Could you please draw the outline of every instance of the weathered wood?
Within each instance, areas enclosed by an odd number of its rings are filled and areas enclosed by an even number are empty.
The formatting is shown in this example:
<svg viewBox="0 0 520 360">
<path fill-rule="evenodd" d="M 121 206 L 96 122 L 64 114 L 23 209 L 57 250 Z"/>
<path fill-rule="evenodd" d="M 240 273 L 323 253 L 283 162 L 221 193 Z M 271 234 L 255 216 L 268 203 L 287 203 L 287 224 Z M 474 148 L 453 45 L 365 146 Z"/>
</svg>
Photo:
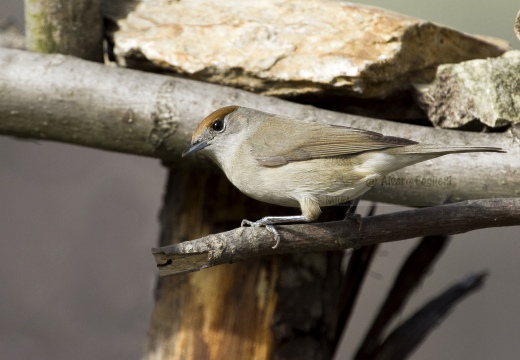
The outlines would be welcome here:
<svg viewBox="0 0 520 360">
<path fill-rule="evenodd" d="M 337 320 L 336 302 L 342 252 L 256 258 L 251 261 L 233 265 L 220 267 L 211 272 L 186 274 L 181 276 L 160 279 L 156 291 L 156 304 L 153 312 L 145 355 L 146 359 L 274 359 L 288 359 L 295 354 L 299 354 L 299 359 L 330 359 L 334 350 L 333 337 Z M 244 214 L 273 212 L 277 210 L 252 200 L 239 193 L 225 178 L 222 174 L 192 170 L 177 171 L 171 170 L 161 216 L 162 230 L 160 244 L 165 245 L 228 229 L 238 222 Z"/>
<path fill-rule="evenodd" d="M 195 274 L 166 279 L 160 279 L 156 291 L 156 301 L 148 335 L 148 342 L 145 356 L 149 359 L 213 359 L 234 358 L 268 358 L 273 346 L 274 338 L 269 328 L 268 318 L 272 320 L 276 299 L 274 286 L 279 275 L 278 270 L 279 262 L 273 259 L 259 259 L 244 265 L 234 273 L 225 267 L 205 275 Z M 229 218 L 233 218 L 233 214 L 241 204 L 240 195 L 235 193 L 217 173 L 190 171 L 179 172 L 171 171 L 161 214 L 162 230 L 160 244 L 176 243 L 188 239 L 192 236 L 199 236 L 225 229 Z M 231 208 L 226 211 L 217 211 L 218 202 L 224 200 Z"/>
<path fill-rule="evenodd" d="M 28 49 L 36 52 L 47 53 L 58 53 L 76 56 L 85 59 L 99 62 L 103 61 L 103 20 L 101 14 L 101 0 L 25 0 L 26 44 Z"/>
<path fill-rule="evenodd" d="M 367 199 L 407 205 L 424 206 L 487 197 L 505 197 L 520 196 L 520 170 L 518 132 L 511 132 L 487 134 L 440 130 L 332 112 L 277 99 L 260 96 L 235 89 L 165 76 L 109 67 L 61 55 L 45 55 L 9 49 L 0 49 L 0 134 L 29 138 L 60 141 L 109 150 L 156 157 L 179 166 L 181 151 L 189 144 L 192 132 L 201 120 L 216 108 L 233 103 L 293 117 L 303 120 L 351 126 L 407 138 L 422 142 L 449 145 L 471 145 L 503 147 L 508 154 L 466 154 L 446 156 L 392 173 L 382 186 L 376 186 L 365 195 Z M 209 161 L 198 161 L 193 157 L 180 163 L 192 167 L 208 167 Z"/>
<path fill-rule="evenodd" d="M 280 225 L 276 227 L 282 237 L 278 247 L 273 249 L 274 240 L 272 234 L 264 228 L 240 228 L 226 232 L 212 235 L 175 245 L 151 249 L 162 276 L 194 271 L 257 256 L 288 253 L 339 250 L 430 235 L 445 234 L 457 234 L 484 228 L 520 225 L 520 198 L 504 199 L 472 200 L 452 204 L 406 211 L 364 218 L 360 224 L 355 220 L 295 225 Z M 193 256 L 193 261 L 185 260 Z"/>
</svg>

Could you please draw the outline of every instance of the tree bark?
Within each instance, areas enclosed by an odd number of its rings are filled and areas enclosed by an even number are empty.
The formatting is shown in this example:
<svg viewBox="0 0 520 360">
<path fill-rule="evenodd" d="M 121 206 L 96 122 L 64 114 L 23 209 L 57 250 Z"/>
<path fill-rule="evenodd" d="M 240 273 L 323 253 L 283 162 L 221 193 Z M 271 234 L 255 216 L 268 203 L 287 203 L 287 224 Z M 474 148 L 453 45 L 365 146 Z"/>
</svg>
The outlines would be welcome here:
<svg viewBox="0 0 520 360">
<path fill-rule="evenodd" d="M 103 20 L 101 14 L 101 0 L 25 0 L 26 43 L 28 50 L 44 53 L 59 53 L 99 62 L 103 62 Z"/>
<path fill-rule="evenodd" d="M 192 131 L 205 116 L 220 106 L 235 104 L 294 117 L 301 120 L 351 126 L 412 139 L 420 142 L 450 145 L 470 145 L 502 147 L 508 154 L 465 154 L 445 156 L 392 173 L 383 185 L 375 187 L 365 195 L 366 199 L 413 206 L 427 206 L 470 199 L 520 196 L 520 148 L 517 143 L 520 135 L 515 128 L 503 133 L 484 134 L 434 129 L 338 113 L 253 94 L 231 88 L 166 76 L 110 67 L 60 55 L 44 55 L 9 49 L 0 49 L 0 134 L 37 139 L 55 140 L 98 148 L 160 158 L 173 166 L 208 167 L 209 162 L 195 159 L 181 159 L 180 154 L 189 143 Z"/>
</svg>

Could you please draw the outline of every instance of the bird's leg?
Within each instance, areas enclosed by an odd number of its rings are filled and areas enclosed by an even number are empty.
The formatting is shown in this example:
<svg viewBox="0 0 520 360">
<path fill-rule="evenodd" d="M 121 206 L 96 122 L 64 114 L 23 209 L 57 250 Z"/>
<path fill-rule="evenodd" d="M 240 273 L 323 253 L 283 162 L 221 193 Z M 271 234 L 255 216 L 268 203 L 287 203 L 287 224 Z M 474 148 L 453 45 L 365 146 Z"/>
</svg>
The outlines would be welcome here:
<svg viewBox="0 0 520 360">
<path fill-rule="evenodd" d="M 346 212 L 346 217 L 345 215 L 344 221 L 351 219 L 352 219 L 356 220 L 360 225 L 361 223 L 362 217 L 360 214 L 356 214 L 358 204 L 359 204 L 361 197 L 358 197 L 352 200 L 348 201 L 349 207 Z"/>
<path fill-rule="evenodd" d="M 273 225 L 278 224 L 298 222 L 311 222 L 317 220 L 321 212 L 319 204 L 315 199 L 308 197 L 302 197 L 299 201 L 302 212 L 302 215 L 296 216 L 267 216 L 255 222 L 247 220 L 242 220 L 241 226 L 249 225 L 255 227 L 263 226 L 275 236 L 276 243 L 273 247 L 273 249 L 279 245 L 280 241 L 280 235 Z"/>
<path fill-rule="evenodd" d="M 256 227 L 265 226 L 267 230 L 271 232 L 274 236 L 276 243 L 272 248 L 276 248 L 280 242 L 280 236 L 278 232 L 273 225 L 275 224 L 279 224 L 297 222 L 306 222 L 308 221 L 305 216 L 302 215 L 298 216 L 268 216 L 261 219 L 255 222 L 243 219 L 241 223 L 241 227 L 247 226 Z"/>
</svg>

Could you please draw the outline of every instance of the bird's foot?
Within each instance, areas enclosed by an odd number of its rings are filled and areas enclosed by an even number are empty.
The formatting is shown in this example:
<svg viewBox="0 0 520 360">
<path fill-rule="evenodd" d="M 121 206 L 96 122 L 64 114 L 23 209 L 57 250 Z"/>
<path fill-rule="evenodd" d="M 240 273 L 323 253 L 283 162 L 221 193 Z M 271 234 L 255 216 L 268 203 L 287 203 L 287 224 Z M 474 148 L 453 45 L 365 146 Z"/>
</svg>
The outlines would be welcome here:
<svg viewBox="0 0 520 360">
<path fill-rule="evenodd" d="M 248 226 L 254 227 L 258 227 L 265 226 L 266 230 L 267 230 L 273 234 L 276 241 L 275 245 L 272 247 L 273 249 L 277 248 L 280 242 L 280 237 L 279 233 L 275 228 L 274 226 L 263 221 L 264 219 L 259 220 L 255 222 L 244 219 L 241 223 L 241 227 Z"/>
<path fill-rule="evenodd" d="M 359 224 L 361 224 L 363 219 L 362 215 L 358 214 L 354 214 L 350 213 L 347 212 L 345 217 L 344 220 L 345 221 L 350 220 L 354 220 Z"/>
<path fill-rule="evenodd" d="M 254 222 L 249 220 L 243 219 L 241 223 L 241 227 L 249 226 L 252 227 L 258 227 L 262 225 L 258 224 L 257 223 L 259 222 Z"/>
</svg>

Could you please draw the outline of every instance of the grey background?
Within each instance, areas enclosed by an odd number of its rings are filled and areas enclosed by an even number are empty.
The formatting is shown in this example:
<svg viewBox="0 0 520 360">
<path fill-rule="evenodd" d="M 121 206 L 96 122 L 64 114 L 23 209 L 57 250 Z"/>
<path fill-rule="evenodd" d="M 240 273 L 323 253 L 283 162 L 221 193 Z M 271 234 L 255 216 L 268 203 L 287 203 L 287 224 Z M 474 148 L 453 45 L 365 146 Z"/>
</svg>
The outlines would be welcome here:
<svg viewBox="0 0 520 360">
<path fill-rule="evenodd" d="M 159 230 L 157 220 L 166 173 L 157 160 L 100 151 L 57 143 L 24 141 L 0 136 L 0 359 L 136 359 L 140 356 L 153 304 L 153 289 L 156 270 L 149 249 L 155 245 Z M 414 359 L 514 359 L 520 354 L 520 310 L 520 284 L 517 272 L 520 252 L 519 227 L 515 228 L 485 230 L 457 236 L 398 321 L 403 319 L 429 298 L 470 272 L 486 269 L 492 273 L 484 289 L 461 304 L 414 355 Z M 514 48 L 520 48 L 512 30 L 514 18 L 520 7 L 518 1 L 487 2 L 470 0 L 428 2 L 413 0 L 373 1 L 367 3 L 447 25 L 466 32 L 495 36 L 508 40 Z M 417 241 L 412 240 L 386 245 L 379 252 L 352 319 L 338 358 L 348 358 L 364 333 L 392 280 L 402 258 Z M 12 16 L 23 26 L 23 0 L 1 0 L 0 17 Z M 381 205 L 379 213 L 396 211 L 398 207 Z"/>
</svg>

